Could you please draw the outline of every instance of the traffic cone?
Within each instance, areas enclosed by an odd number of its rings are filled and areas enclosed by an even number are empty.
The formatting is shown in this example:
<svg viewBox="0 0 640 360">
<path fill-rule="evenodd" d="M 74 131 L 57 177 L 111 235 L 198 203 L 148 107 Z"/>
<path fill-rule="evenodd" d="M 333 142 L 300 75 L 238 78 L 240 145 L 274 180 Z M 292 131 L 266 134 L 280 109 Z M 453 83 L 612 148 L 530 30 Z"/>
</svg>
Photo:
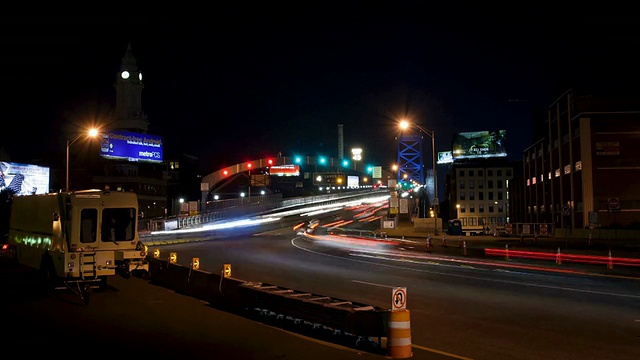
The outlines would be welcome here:
<svg viewBox="0 0 640 360">
<path fill-rule="evenodd" d="M 608 260 L 608 264 L 607 268 L 609 269 L 613 269 L 613 265 L 612 258 L 611 250 L 609 248 Z"/>
<path fill-rule="evenodd" d="M 431 253 L 431 239 L 429 236 L 426 241 L 426 250 L 427 252 Z"/>
<path fill-rule="evenodd" d="M 563 263 L 561 261 L 561 256 L 560 247 L 558 247 L 556 259 L 556 263 L 559 264 Z"/>
<path fill-rule="evenodd" d="M 442 246 L 446 248 L 447 247 L 446 238 L 444 234 L 442 236 Z"/>
<path fill-rule="evenodd" d="M 463 241 L 463 255 L 465 255 L 466 257 L 467 253 L 467 248 L 466 241 L 467 240 Z"/>
<path fill-rule="evenodd" d="M 505 248 L 506 250 L 505 252 L 506 260 L 509 260 L 509 253 L 508 244 L 505 244 Z"/>
</svg>

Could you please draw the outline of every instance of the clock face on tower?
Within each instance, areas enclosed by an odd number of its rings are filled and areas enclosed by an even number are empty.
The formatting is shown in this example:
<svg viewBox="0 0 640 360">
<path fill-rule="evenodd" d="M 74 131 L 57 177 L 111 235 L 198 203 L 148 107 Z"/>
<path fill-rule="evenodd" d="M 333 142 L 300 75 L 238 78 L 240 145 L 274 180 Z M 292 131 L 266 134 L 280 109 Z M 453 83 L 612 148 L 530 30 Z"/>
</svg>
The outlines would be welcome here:
<svg viewBox="0 0 640 360">
<path fill-rule="evenodd" d="M 124 70 L 126 71 L 122 71 L 121 76 L 124 79 L 128 79 L 130 75 L 128 71 Z"/>
<path fill-rule="evenodd" d="M 142 81 L 142 73 L 139 73 L 139 80 Z"/>
</svg>

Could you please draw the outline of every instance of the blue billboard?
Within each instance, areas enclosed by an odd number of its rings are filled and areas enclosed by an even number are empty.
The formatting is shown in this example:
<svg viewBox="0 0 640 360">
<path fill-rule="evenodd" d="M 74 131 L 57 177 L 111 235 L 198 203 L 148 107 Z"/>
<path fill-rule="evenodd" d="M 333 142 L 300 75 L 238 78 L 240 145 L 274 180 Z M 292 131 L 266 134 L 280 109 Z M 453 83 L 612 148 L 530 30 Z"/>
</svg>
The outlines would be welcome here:
<svg viewBox="0 0 640 360">
<path fill-rule="evenodd" d="M 118 130 L 110 130 L 101 134 L 100 156 L 110 159 L 123 160 L 134 162 L 144 162 L 163 163 L 163 141 L 161 136 L 146 134 L 142 134 Z"/>
</svg>

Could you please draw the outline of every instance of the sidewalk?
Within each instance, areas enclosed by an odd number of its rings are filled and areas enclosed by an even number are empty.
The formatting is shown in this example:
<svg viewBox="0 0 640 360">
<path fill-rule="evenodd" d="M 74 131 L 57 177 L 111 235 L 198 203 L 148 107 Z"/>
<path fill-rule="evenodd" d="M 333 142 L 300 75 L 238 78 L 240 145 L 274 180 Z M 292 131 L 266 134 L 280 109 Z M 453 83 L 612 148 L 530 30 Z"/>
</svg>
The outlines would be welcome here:
<svg viewBox="0 0 640 360">
<path fill-rule="evenodd" d="M 635 244 L 628 241 L 578 239 L 574 238 L 556 238 L 548 236 L 526 237 L 510 236 L 497 236 L 483 235 L 479 236 L 449 235 L 442 229 L 438 229 L 438 235 L 421 229 L 416 230 L 411 222 L 407 220 L 399 222 L 397 227 L 393 229 L 379 229 L 375 232 L 377 237 L 386 232 L 386 238 L 404 240 L 404 244 L 409 244 L 413 251 L 427 252 L 427 240 L 430 236 L 430 254 L 478 258 L 499 262 L 514 262 L 537 266 L 559 266 L 594 273 L 611 275 L 640 277 L 640 239 Z"/>
</svg>

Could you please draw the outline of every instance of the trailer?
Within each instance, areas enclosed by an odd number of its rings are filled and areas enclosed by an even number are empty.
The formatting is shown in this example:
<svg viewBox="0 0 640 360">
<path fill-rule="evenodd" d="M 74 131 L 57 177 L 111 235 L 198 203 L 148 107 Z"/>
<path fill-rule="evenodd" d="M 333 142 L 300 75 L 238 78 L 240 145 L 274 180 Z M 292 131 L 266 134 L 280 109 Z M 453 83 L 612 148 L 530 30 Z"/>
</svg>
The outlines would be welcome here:
<svg viewBox="0 0 640 360">
<path fill-rule="evenodd" d="M 134 274 L 147 274 L 149 268 L 146 260 L 147 248 L 139 239 L 137 227 L 138 201 L 136 193 L 95 190 L 82 190 L 38 195 L 14 196 L 11 200 L 9 230 L 7 240 L 9 252 L 15 263 L 37 270 L 49 288 L 56 289 L 69 289 L 80 296 L 84 304 L 88 304 L 90 290 L 104 288 L 109 277 L 119 275 L 127 278 Z"/>
</svg>

